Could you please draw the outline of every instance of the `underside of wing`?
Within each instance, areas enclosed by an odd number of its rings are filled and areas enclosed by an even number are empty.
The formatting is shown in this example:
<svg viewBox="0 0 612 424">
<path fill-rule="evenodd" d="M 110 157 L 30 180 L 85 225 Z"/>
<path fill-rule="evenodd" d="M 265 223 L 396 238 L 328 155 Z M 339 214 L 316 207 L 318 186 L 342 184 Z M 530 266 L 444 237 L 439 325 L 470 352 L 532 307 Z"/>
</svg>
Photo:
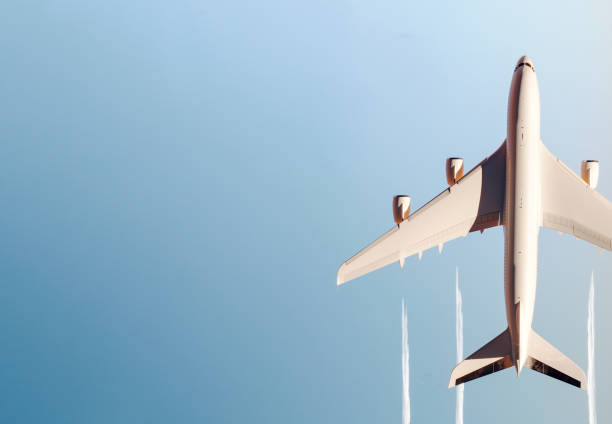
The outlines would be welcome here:
<svg viewBox="0 0 612 424">
<path fill-rule="evenodd" d="M 542 226 L 574 235 L 577 237 L 608 250 L 612 250 L 612 204 L 598 192 L 593 189 L 556 157 L 541 142 L 542 200 Z"/>
<path fill-rule="evenodd" d="M 402 265 L 405 258 L 437 246 L 441 247 L 443 243 L 468 234 L 471 231 L 483 230 L 500 224 L 504 201 L 505 179 L 505 163 L 506 151 L 505 141 L 497 151 L 474 168 L 454 185 L 448 188 L 398 225 L 394 227 L 343 264 L 338 271 L 337 284 L 341 284 L 397 261 Z"/>
<path fill-rule="evenodd" d="M 533 330 L 531 330 L 529 341 L 529 355 L 525 365 L 533 370 L 549 376 L 579 388 L 587 390 L 587 379 L 582 369 L 571 360 Z"/>
</svg>

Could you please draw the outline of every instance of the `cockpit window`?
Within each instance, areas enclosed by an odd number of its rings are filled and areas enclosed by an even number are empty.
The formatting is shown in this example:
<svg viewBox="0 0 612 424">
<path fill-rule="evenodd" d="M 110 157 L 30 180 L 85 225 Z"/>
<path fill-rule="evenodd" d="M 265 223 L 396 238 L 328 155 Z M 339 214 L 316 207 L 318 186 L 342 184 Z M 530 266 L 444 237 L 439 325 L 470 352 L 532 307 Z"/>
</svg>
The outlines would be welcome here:
<svg viewBox="0 0 612 424">
<path fill-rule="evenodd" d="M 527 66 L 530 67 L 535 73 L 535 69 L 532 64 L 531 64 L 527 62 L 522 62 L 516 66 L 514 71 L 516 71 L 519 67 L 523 66 Z"/>
</svg>

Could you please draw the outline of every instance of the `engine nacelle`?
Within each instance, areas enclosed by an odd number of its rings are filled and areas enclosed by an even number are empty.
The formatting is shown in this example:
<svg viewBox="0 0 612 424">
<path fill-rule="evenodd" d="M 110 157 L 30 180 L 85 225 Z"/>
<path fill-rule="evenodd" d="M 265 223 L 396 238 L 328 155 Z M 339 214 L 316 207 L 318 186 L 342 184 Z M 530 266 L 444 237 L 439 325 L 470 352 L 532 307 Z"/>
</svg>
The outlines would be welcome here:
<svg viewBox="0 0 612 424">
<path fill-rule="evenodd" d="M 410 196 L 404 195 L 393 196 L 393 212 L 394 220 L 398 226 L 403 221 L 408 218 L 410 211 L 410 206 L 411 200 Z"/>
<path fill-rule="evenodd" d="M 584 181 L 593 189 L 597 187 L 599 175 L 599 162 L 595 160 L 586 160 L 581 162 L 581 176 Z"/>
<path fill-rule="evenodd" d="M 464 163 L 463 158 L 448 158 L 446 162 L 446 177 L 448 185 L 452 186 L 456 183 L 463 177 Z"/>
</svg>

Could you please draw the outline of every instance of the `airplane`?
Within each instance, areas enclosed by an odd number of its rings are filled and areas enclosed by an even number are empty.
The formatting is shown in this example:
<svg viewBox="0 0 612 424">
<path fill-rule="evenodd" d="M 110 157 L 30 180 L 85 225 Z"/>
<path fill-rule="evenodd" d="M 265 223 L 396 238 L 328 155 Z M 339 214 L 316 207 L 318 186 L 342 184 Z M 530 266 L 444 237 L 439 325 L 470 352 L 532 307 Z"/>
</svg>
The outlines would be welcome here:
<svg viewBox="0 0 612 424">
<path fill-rule="evenodd" d="M 410 215 L 410 197 L 403 195 L 393 197 L 394 227 L 341 265 L 337 274 L 337 286 L 397 261 L 402 268 L 405 258 L 417 253 L 420 259 L 423 251 L 437 246 L 440 253 L 444 243 L 469 233 L 497 226 L 504 227 L 504 287 L 507 328 L 485 345 L 456 366 L 450 375 L 449 388 L 515 366 L 518 378 L 524 366 L 587 391 L 587 380 L 582 369 L 532 329 L 536 290 L 539 227 L 544 227 L 573 235 L 606 250 L 612 250 L 612 203 L 595 190 L 599 176 L 599 161 L 592 160 L 582 161 L 580 177 L 550 152 L 540 139 L 540 104 L 538 82 L 533 63 L 529 57 L 523 55 L 514 67 L 508 102 L 506 139 L 496 151 L 464 175 L 462 158 L 449 158 L 446 162 L 447 189 Z"/>
</svg>

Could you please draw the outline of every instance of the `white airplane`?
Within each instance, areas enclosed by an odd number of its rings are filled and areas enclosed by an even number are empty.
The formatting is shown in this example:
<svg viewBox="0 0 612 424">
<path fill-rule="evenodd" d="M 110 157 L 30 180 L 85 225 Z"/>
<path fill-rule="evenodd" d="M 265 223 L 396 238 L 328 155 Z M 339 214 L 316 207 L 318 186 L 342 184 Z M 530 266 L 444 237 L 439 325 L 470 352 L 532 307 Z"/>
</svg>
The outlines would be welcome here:
<svg viewBox="0 0 612 424">
<path fill-rule="evenodd" d="M 496 151 L 464 176 L 462 158 L 449 158 L 446 163 L 448 188 L 410 216 L 410 196 L 394 196 L 393 213 L 397 225 L 345 262 L 338 270 L 337 281 L 338 285 L 397 261 L 403 266 L 405 258 L 436 246 L 441 253 L 443 243 L 475 231 L 503 225 L 505 237 L 505 257 L 504 276 L 507 329 L 455 367 L 451 374 L 449 388 L 507 368 L 514 365 L 518 376 L 524 366 L 585 390 L 587 383 L 584 371 L 535 332 L 532 328 L 536 289 L 538 242 L 539 230 L 542 226 L 573 235 L 607 250 L 612 250 L 612 204 L 595 190 L 599 174 L 599 162 L 594 160 L 582 161 L 580 178 L 546 148 L 540 138 L 540 105 L 538 84 L 533 63 L 526 55 L 519 59 L 514 71 L 509 95 L 506 139 Z"/>
</svg>

